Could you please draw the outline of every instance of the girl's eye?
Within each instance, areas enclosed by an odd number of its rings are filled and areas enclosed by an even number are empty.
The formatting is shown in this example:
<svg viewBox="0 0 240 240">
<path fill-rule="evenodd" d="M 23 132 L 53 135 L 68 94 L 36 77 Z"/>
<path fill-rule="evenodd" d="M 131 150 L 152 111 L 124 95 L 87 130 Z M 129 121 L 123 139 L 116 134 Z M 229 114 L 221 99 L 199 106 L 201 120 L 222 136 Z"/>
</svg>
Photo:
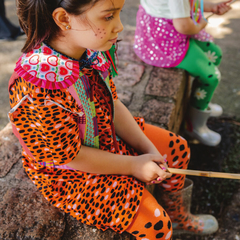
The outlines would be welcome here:
<svg viewBox="0 0 240 240">
<path fill-rule="evenodd" d="M 105 17 L 106 21 L 109 21 L 113 19 L 114 18 L 113 14 L 110 15 Z"/>
</svg>

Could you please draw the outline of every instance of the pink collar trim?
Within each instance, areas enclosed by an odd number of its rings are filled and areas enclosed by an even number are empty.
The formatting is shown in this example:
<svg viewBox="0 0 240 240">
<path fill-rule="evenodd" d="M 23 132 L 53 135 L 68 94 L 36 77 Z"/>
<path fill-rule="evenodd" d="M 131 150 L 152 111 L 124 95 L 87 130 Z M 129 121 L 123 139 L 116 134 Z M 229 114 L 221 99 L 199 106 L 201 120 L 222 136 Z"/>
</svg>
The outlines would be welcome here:
<svg viewBox="0 0 240 240">
<path fill-rule="evenodd" d="M 79 62 L 60 53 L 55 51 L 42 42 L 41 44 L 32 51 L 28 53 L 23 54 L 18 61 L 14 70 L 19 76 L 39 87 L 50 89 L 63 89 L 67 88 L 72 85 L 78 80 L 79 76 L 80 69 Z M 110 61 L 106 58 L 102 52 L 98 52 L 95 60 L 90 67 L 102 71 L 106 71 L 110 66 Z M 88 49 L 86 53 L 87 53 L 87 60 L 96 52 Z"/>
</svg>

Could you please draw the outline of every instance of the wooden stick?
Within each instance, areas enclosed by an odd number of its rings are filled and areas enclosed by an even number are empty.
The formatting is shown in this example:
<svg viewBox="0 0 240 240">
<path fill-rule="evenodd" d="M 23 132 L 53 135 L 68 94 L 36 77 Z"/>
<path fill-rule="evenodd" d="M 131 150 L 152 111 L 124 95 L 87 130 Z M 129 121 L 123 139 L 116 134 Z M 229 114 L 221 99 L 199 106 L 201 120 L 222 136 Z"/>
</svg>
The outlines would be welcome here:
<svg viewBox="0 0 240 240">
<path fill-rule="evenodd" d="M 168 168 L 168 170 L 170 173 L 179 174 L 187 175 L 198 176 L 214 178 L 219 178 L 236 179 L 240 179 L 240 174 L 225 173 L 221 172 L 212 172 L 202 171 L 194 170 L 182 169 L 172 168 Z"/>
<path fill-rule="evenodd" d="M 214 15 L 216 13 L 213 13 L 208 16 L 205 18 L 207 19 Z M 236 1 L 238 0 L 231 0 L 233 1 L 228 4 L 230 5 L 232 4 Z"/>
</svg>

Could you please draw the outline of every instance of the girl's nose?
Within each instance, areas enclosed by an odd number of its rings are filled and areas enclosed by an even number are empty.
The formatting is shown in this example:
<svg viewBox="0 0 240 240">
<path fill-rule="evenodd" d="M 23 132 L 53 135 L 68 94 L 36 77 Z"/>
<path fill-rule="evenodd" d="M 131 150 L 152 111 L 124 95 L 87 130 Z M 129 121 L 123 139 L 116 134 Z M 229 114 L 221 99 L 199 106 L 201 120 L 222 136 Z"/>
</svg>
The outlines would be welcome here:
<svg viewBox="0 0 240 240">
<path fill-rule="evenodd" d="M 124 27 L 123 27 L 120 17 L 118 17 L 117 22 L 113 30 L 114 33 L 117 33 L 122 31 Z"/>
</svg>

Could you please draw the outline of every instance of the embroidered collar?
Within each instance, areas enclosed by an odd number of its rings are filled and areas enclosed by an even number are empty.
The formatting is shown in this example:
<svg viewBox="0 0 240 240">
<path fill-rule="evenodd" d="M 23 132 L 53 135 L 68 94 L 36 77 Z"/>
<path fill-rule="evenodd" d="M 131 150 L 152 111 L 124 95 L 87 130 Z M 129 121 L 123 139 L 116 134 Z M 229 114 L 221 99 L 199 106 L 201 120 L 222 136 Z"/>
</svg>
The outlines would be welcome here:
<svg viewBox="0 0 240 240">
<path fill-rule="evenodd" d="M 85 58 L 79 61 L 56 51 L 45 43 L 42 43 L 32 51 L 28 53 L 21 56 L 16 65 L 15 72 L 21 77 L 37 86 L 49 89 L 61 89 L 66 88 L 70 86 L 76 82 L 79 77 L 80 71 L 85 67 L 91 67 L 98 70 L 102 71 L 106 71 L 110 66 L 110 62 L 107 58 L 103 52 L 95 51 L 87 49 L 85 53 Z"/>
</svg>

